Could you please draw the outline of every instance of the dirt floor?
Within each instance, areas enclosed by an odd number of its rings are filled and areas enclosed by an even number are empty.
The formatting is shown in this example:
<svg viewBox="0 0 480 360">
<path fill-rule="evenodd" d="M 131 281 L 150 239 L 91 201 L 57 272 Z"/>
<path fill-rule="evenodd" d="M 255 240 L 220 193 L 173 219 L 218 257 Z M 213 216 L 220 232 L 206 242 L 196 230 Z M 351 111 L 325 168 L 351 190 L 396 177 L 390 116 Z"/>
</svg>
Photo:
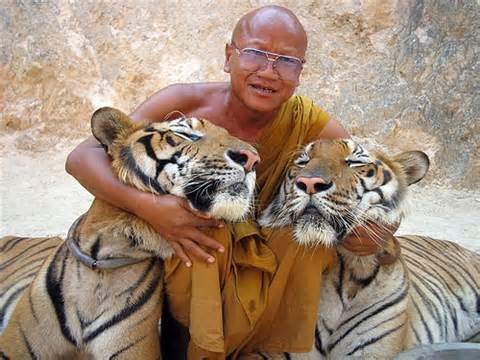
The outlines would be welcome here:
<svg viewBox="0 0 480 360">
<path fill-rule="evenodd" d="M 5 146 L 0 152 L 0 235 L 12 234 L 26 236 L 64 235 L 75 218 L 88 209 L 92 197 L 64 171 L 64 161 L 70 149 L 60 143 L 54 151 L 36 153 L 30 152 L 17 152 L 7 154 Z M 469 248 L 480 251 L 480 192 L 470 192 L 437 187 L 416 185 L 410 191 L 410 211 L 396 234 L 422 234 L 455 241 Z"/>
</svg>

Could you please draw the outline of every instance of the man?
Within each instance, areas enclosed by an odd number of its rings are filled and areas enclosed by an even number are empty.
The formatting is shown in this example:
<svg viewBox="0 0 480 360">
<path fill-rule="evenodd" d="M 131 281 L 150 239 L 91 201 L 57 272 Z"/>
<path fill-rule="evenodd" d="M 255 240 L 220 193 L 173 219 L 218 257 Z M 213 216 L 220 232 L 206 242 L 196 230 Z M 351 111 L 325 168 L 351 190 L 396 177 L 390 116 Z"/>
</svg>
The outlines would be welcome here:
<svg viewBox="0 0 480 360">
<path fill-rule="evenodd" d="M 239 230 L 191 209 L 186 201 L 170 195 L 151 196 L 122 184 L 112 175 L 108 158 L 95 140 L 89 137 L 67 157 L 66 169 L 92 194 L 145 220 L 171 243 L 180 261 L 190 268 L 194 262 L 194 270 L 188 272 L 174 261 L 166 263 L 167 279 L 176 279 L 166 283 L 170 306 L 177 320 L 190 328 L 190 334 L 197 347 L 189 349 L 189 356 L 212 358 L 214 352 L 221 358 L 242 348 L 287 351 L 306 351 L 312 342 L 312 336 L 308 335 L 303 346 L 292 345 L 288 332 L 277 337 L 274 330 L 266 330 L 260 318 L 276 318 L 286 305 L 269 303 L 275 298 L 274 294 L 288 298 L 289 274 L 298 271 L 292 249 L 286 247 L 285 235 L 274 236 L 282 239 L 277 248 L 267 249 L 263 242 L 258 241 L 260 234 L 249 225 Z M 262 162 L 259 169 L 260 203 L 267 203 L 276 186 L 283 179 L 282 172 L 288 161 L 284 145 L 277 140 L 283 137 L 294 148 L 316 138 L 340 138 L 349 136 L 344 128 L 306 98 L 291 97 L 298 85 L 307 46 L 307 37 L 302 25 L 290 10 L 277 6 L 266 6 L 250 12 L 241 18 L 234 29 L 231 43 L 226 45 L 224 71 L 230 74 L 230 82 L 173 85 L 159 91 L 138 107 L 131 116 L 136 120 L 147 119 L 163 122 L 174 111 L 179 111 L 188 116 L 202 117 L 228 130 L 231 134 L 251 143 L 258 144 Z M 182 297 L 191 297 L 193 292 L 201 292 L 208 283 L 208 276 L 217 276 L 212 271 L 220 272 L 221 283 L 214 289 L 221 298 L 221 304 L 214 305 L 221 314 L 217 320 L 203 317 L 210 308 L 200 306 L 196 311 L 194 299 L 187 305 Z M 262 259 L 268 258 L 270 263 L 264 266 L 255 261 L 242 267 L 235 252 L 240 250 L 232 244 L 245 238 L 253 245 L 262 247 Z M 364 255 L 379 252 L 379 246 L 365 234 L 363 238 L 351 237 L 346 240 L 347 247 Z M 300 335 L 313 333 L 314 317 L 310 316 L 308 320 L 300 323 Z M 263 336 L 271 331 L 272 335 L 263 342 L 251 341 L 259 332 L 253 329 L 262 329 Z M 312 306 L 318 301 L 318 286 L 304 297 L 310 297 Z M 317 281 L 322 268 L 316 266 L 312 280 Z M 253 250 L 244 254 L 247 259 L 259 255 Z M 269 316 L 262 315 L 265 308 L 274 309 Z M 210 300 L 207 293 L 198 303 Z M 219 262 L 218 267 L 204 265 Z M 243 235 L 238 238 L 233 235 L 243 231 Z M 271 166 L 273 162 L 278 165 L 274 170 Z M 255 309 L 246 310 L 247 304 Z M 326 254 L 319 253 L 320 258 Z"/>
</svg>

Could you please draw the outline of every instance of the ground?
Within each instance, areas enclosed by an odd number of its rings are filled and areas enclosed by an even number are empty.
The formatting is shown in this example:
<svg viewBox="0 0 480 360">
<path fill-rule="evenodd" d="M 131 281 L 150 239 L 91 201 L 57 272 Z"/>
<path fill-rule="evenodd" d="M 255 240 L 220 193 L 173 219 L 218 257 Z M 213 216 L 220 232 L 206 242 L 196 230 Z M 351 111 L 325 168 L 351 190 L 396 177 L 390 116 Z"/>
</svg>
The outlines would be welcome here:
<svg viewBox="0 0 480 360">
<path fill-rule="evenodd" d="M 7 153 L 7 146 L 0 151 L 0 235 L 44 236 L 49 235 L 64 235 L 75 218 L 87 210 L 93 198 L 77 182 L 64 171 L 65 158 L 70 150 L 69 146 L 58 144 L 55 150 L 44 152 L 15 152 Z M 415 185 L 410 190 L 410 211 L 396 234 L 421 234 L 455 241 L 473 250 L 480 251 L 480 192 L 448 189 L 444 187 Z"/>
</svg>

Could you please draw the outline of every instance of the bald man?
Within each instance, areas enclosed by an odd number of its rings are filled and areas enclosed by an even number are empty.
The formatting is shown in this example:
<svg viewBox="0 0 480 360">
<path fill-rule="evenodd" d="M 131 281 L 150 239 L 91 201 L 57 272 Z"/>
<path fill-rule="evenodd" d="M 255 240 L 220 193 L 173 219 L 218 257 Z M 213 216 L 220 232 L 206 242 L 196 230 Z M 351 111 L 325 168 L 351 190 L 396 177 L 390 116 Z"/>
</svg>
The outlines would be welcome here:
<svg viewBox="0 0 480 360">
<path fill-rule="evenodd" d="M 230 134 L 253 144 L 258 143 L 274 122 L 297 88 L 307 49 L 307 37 L 303 27 L 295 15 L 288 9 L 277 6 L 266 6 L 250 12 L 241 18 L 235 27 L 231 41 L 225 48 L 225 61 L 223 70 L 230 75 L 230 82 L 220 83 L 175 84 L 158 91 L 139 106 L 130 116 L 135 120 L 149 119 L 155 121 L 165 121 L 173 111 L 179 111 L 187 116 L 202 117 L 228 130 Z M 67 159 L 66 169 L 94 196 L 132 213 L 146 221 L 171 243 L 178 257 L 189 267 L 194 258 L 214 264 L 216 256 L 225 251 L 225 246 L 211 236 L 207 236 L 201 229 L 207 227 L 222 228 L 224 224 L 190 208 L 186 201 L 171 195 L 152 196 L 120 183 L 112 174 L 108 157 L 95 139 L 91 137 L 76 147 Z M 311 110 L 323 115 L 324 122 L 313 138 L 330 139 L 348 137 L 348 133 L 335 119 L 325 117 L 325 113 L 313 106 Z M 373 241 L 359 240 L 355 237 L 350 237 L 346 244 L 352 250 L 364 255 L 378 252 L 378 245 Z M 271 152 L 280 151 L 280 149 L 270 149 Z M 273 180 L 281 181 L 280 177 Z"/>
<path fill-rule="evenodd" d="M 307 37 L 303 27 L 297 18 L 290 10 L 277 6 L 267 6 L 251 12 L 242 17 L 234 29 L 231 43 L 226 45 L 224 71 L 230 74 L 230 83 L 216 83 L 175 84 L 160 90 L 139 106 L 130 116 L 135 120 L 149 119 L 155 121 L 164 121 L 171 112 L 177 110 L 188 116 L 202 117 L 228 130 L 232 135 L 254 144 L 264 129 L 273 121 L 281 105 L 291 97 L 299 83 L 301 64 L 293 78 L 282 79 L 274 67 L 272 62 L 252 73 L 243 70 L 240 63 L 241 49 L 251 48 L 296 58 L 303 62 L 307 46 Z M 166 239 L 170 241 L 177 254 L 186 264 L 190 266 L 192 255 L 210 262 L 216 261 L 213 256 L 201 248 L 199 244 L 217 251 L 223 251 L 223 246 L 203 233 L 198 227 L 223 226 L 220 222 L 192 210 L 184 200 L 170 195 L 152 196 L 120 183 L 112 174 L 108 157 L 95 139 L 90 137 L 75 148 L 67 158 L 66 170 L 79 181 L 81 185 L 96 197 L 134 214 L 148 222 Z M 318 134 L 318 138 L 337 138 L 348 137 L 348 132 L 334 119 L 330 119 L 324 129 Z M 376 244 L 363 241 L 352 245 L 367 253 L 377 251 Z"/>
</svg>

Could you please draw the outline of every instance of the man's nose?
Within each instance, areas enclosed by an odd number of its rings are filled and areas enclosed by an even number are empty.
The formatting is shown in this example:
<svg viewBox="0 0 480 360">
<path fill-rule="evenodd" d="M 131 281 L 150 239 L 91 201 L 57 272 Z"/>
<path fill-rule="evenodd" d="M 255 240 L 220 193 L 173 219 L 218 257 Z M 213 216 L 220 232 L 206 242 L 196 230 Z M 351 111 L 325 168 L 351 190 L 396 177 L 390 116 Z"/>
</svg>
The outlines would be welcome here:
<svg viewBox="0 0 480 360">
<path fill-rule="evenodd" d="M 246 172 L 249 172 L 255 170 L 256 165 L 260 162 L 260 158 L 257 154 L 252 151 L 248 150 L 228 150 L 227 155 L 230 159 L 239 164 L 243 166 Z"/>
<path fill-rule="evenodd" d="M 279 77 L 279 75 L 275 67 L 275 65 L 276 59 L 274 59 L 266 58 L 265 63 L 258 71 L 257 69 L 257 73 L 260 73 L 261 76 L 267 76 L 265 77 L 275 78 L 275 79 Z"/>
</svg>

